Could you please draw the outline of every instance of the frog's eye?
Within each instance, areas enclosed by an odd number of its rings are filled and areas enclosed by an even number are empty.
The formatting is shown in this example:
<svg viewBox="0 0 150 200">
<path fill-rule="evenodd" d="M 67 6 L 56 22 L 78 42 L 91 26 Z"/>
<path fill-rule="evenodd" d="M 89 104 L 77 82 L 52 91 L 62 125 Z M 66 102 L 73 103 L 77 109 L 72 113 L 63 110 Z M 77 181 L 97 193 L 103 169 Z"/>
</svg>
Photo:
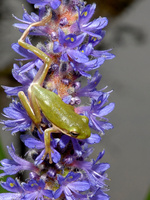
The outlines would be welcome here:
<svg viewBox="0 0 150 200">
<path fill-rule="evenodd" d="M 71 137 L 75 137 L 76 138 L 79 134 L 75 132 L 70 131 L 72 132 L 69 133 Z"/>
</svg>

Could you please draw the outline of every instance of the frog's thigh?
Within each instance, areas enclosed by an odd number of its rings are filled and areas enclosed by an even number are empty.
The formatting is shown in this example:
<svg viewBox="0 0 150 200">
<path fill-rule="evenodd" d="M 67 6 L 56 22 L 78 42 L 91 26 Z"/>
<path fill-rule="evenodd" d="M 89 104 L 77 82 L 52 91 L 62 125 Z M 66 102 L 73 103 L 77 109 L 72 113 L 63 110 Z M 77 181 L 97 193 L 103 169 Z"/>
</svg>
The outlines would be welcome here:
<svg viewBox="0 0 150 200">
<path fill-rule="evenodd" d="M 41 120 L 41 117 L 36 116 L 31 106 L 29 101 L 23 91 L 19 91 L 21 92 L 18 92 L 18 96 L 20 100 L 28 115 L 32 120 L 35 124 L 39 124 Z"/>
</svg>

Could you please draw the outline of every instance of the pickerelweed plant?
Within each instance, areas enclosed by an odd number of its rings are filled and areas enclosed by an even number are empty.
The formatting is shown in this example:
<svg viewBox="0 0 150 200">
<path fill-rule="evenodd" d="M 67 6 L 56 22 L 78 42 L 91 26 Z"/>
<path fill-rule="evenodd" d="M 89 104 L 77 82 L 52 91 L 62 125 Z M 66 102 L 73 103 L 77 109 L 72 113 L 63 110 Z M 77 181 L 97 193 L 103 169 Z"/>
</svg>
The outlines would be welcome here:
<svg viewBox="0 0 150 200">
<path fill-rule="evenodd" d="M 110 53 L 110 50 L 95 50 L 95 48 L 101 41 L 106 33 L 103 29 L 107 25 L 108 21 L 106 17 L 100 17 L 97 19 L 91 20 L 96 8 L 96 4 L 88 5 L 82 0 L 26 0 L 39 10 L 38 15 L 32 12 L 30 16 L 24 8 L 23 18 L 19 19 L 14 16 L 20 22 L 13 25 L 23 33 L 17 43 L 12 44 L 12 49 L 22 56 L 18 63 L 13 65 L 12 75 L 21 85 L 17 87 L 13 87 L 3 86 L 6 94 L 13 97 L 12 103 L 8 107 L 3 109 L 4 115 L 7 119 L 0 122 L 4 125 L 4 129 L 11 130 L 11 134 L 27 131 L 26 134 L 21 134 L 20 138 L 27 148 L 26 158 L 22 158 L 16 155 L 14 146 L 8 147 L 8 151 L 12 159 L 2 159 L 0 168 L 3 172 L 0 176 L 13 175 L 21 171 L 29 171 L 29 176 L 23 183 L 19 179 L 7 178 L 6 182 L 1 182 L 1 186 L 10 192 L 0 194 L 0 199 L 43 200 L 52 199 L 65 200 L 63 199 L 72 200 L 78 199 L 85 200 L 108 200 L 109 196 L 105 193 L 108 189 L 106 184 L 107 176 L 106 171 L 109 167 L 109 163 L 102 163 L 101 160 L 104 154 L 104 150 L 100 152 L 96 159 L 88 159 L 94 149 L 87 145 L 92 144 L 99 143 L 101 139 L 100 135 L 104 134 L 104 131 L 113 128 L 112 124 L 104 117 L 114 109 L 114 103 L 108 103 L 108 98 L 111 92 L 105 92 L 106 87 L 100 90 L 95 89 L 101 80 L 101 76 L 97 70 L 106 60 L 114 58 L 114 55 Z M 87 79 L 87 85 L 82 87 L 80 76 Z M 32 45 L 30 38 L 34 36 L 38 41 L 37 45 Z M 82 101 L 83 97 L 89 101 L 84 106 Z M 92 77 L 89 72 L 95 70 Z"/>
</svg>

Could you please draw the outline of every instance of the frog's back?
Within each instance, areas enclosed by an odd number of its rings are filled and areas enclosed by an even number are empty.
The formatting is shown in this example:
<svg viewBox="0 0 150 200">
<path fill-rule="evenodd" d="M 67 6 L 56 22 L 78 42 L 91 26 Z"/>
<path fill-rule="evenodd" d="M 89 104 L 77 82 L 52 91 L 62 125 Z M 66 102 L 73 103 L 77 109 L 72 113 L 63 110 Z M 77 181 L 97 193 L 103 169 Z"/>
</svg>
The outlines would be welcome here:
<svg viewBox="0 0 150 200">
<path fill-rule="evenodd" d="M 34 87 L 34 93 L 41 109 L 46 118 L 55 125 L 62 129 L 67 130 L 65 129 L 71 126 L 75 126 L 77 121 L 79 122 L 79 115 L 75 113 L 73 107 L 63 102 L 61 98 L 56 94 L 55 93 L 41 87 L 42 86 L 36 85 Z"/>
</svg>

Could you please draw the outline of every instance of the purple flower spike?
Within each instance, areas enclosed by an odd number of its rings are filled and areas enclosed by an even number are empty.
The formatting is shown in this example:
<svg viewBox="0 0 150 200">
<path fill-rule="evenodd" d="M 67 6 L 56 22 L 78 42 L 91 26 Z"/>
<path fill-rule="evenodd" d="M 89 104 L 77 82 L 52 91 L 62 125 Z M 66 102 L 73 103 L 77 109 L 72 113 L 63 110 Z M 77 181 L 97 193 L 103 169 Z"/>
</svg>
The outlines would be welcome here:
<svg viewBox="0 0 150 200">
<path fill-rule="evenodd" d="M 12 48 L 19 56 L 14 65 L 13 64 L 12 75 L 19 85 L 15 87 L 7 86 L 2 86 L 8 96 L 12 97 L 12 103 L 7 107 L 3 109 L 3 115 L 6 119 L 1 120 L 0 123 L 4 125 L 3 129 L 10 131 L 12 135 L 17 132 L 22 132 L 20 138 L 23 143 L 27 149 L 27 153 L 21 157 L 16 155 L 14 146 L 8 147 L 7 146 L 11 159 L 4 159 L 0 161 L 0 170 L 2 170 L 0 177 L 7 175 L 13 175 L 21 171 L 23 180 L 7 178 L 6 182 L 1 182 L 1 186 L 9 192 L 0 194 L 0 199 L 4 199 L 11 200 L 15 199 L 22 200 L 53 200 L 51 199 L 64 200 L 109 200 L 109 196 L 105 194 L 108 190 L 106 180 L 108 180 L 106 172 L 110 164 L 101 162 L 101 160 L 104 155 L 105 151 L 100 152 L 95 160 L 91 157 L 94 150 L 94 145 L 99 145 L 104 131 L 113 128 L 113 126 L 106 117 L 114 108 L 114 103 L 108 103 L 108 98 L 111 92 L 105 92 L 106 87 L 99 89 L 98 85 L 101 84 L 102 75 L 99 72 L 100 66 L 107 60 L 113 59 L 115 56 L 111 53 L 111 49 L 105 50 L 100 50 L 98 46 L 104 37 L 106 32 L 104 29 L 107 25 L 108 21 L 106 17 L 100 17 L 96 19 L 92 19 L 96 8 L 96 3 L 88 4 L 83 0 L 26 0 L 38 9 L 36 13 L 32 12 L 29 14 L 23 7 L 23 14 L 22 19 L 14 18 L 19 21 L 13 25 L 23 34 L 18 42 L 12 44 Z M 28 177 L 24 177 L 23 171 L 27 171 Z M 82 77 L 87 80 L 82 84 Z M 24 93 L 25 99 L 19 96 Z"/>
</svg>

